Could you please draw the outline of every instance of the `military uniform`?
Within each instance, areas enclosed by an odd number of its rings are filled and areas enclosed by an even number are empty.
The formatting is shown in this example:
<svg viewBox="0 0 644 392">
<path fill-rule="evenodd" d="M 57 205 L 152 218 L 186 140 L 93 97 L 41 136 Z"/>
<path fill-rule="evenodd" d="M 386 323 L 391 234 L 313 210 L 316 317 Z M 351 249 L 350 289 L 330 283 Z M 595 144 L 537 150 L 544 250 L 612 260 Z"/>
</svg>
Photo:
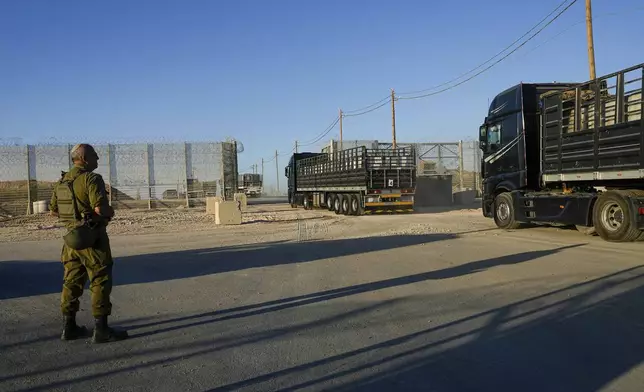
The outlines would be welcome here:
<svg viewBox="0 0 644 392">
<path fill-rule="evenodd" d="M 64 244 L 61 253 L 61 258 L 64 268 L 64 282 L 61 299 L 61 309 L 63 314 L 76 313 L 79 309 L 79 299 L 89 278 L 92 303 L 92 312 L 94 317 L 107 316 L 111 314 L 110 296 L 112 288 L 112 269 L 113 261 L 108 237 L 106 229 L 107 221 L 99 220 L 96 230 L 98 239 L 94 246 L 80 250 L 75 250 Z M 105 190 L 105 185 L 101 175 L 93 172 L 87 172 L 78 167 L 74 167 L 63 176 L 63 180 L 73 180 L 73 189 L 81 214 L 95 215 L 94 208 L 109 206 Z M 60 210 L 56 193 L 54 191 L 51 202 L 51 211 L 58 212 L 60 220 L 69 228 L 74 224 L 73 207 L 70 200 L 64 200 L 65 212 Z"/>
<path fill-rule="evenodd" d="M 68 172 L 63 174 L 51 198 L 50 210 L 58 215 L 61 222 L 69 230 L 78 225 L 84 215 L 92 221 L 92 244 L 82 249 L 75 249 L 64 243 L 61 252 L 61 260 L 64 267 L 64 280 L 61 297 L 61 310 L 66 320 L 62 338 L 69 340 L 85 335 L 87 331 L 84 327 L 78 327 L 75 323 L 75 315 L 79 309 L 79 300 L 89 279 L 93 315 L 96 320 L 96 328 L 94 332 L 94 340 L 108 341 L 124 339 L 127 335 L 124 331 L 116 331 L 107 327 L 107 316 L 111 315 L 112 306 L 110 299 L 112 288 L 112 276 L 113 260 L 107 230 L 108 220 L 94 213 L 97 207 L 105 211 L 110 208 L 104 181 L 101 175 L 84 169 L 80 166 L 75 166 Z M 67 186 L 70 181 L 73 192 L 70 197 Z M 96 336 L 102 332 L 102 336 Z"/>
</svg>

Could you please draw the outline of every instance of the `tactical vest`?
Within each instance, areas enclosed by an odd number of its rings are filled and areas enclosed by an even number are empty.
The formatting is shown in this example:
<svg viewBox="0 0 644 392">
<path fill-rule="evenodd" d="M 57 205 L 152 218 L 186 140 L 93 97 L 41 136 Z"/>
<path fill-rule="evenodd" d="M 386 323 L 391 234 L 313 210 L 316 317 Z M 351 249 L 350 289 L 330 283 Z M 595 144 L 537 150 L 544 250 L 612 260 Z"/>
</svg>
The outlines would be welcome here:
<svg viewBox="0 0 644 392">
<path fill-rule="evenodd" d="M 64 173 L 54 189 L 56 193 L 58 208 L 58 212 L 59 220 L 63 223 L 75 223 L 82 220 L 81 214 L 78 208 L 78 204 L 73 189 L 73 183 L 82 173 L 77 174 L 71 178 L 65 178 L 65 173 Z"/>
</svg>

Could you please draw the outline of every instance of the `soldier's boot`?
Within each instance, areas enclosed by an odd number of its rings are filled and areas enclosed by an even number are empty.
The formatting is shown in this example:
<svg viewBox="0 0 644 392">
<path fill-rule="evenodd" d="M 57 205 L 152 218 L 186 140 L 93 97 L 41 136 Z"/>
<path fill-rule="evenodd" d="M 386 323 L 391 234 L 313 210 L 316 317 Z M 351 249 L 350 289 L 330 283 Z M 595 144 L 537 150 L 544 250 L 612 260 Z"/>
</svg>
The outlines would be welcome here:
<svg viewBox="0 0 644 392">
<path fill-rule="evenodd" d="M 61 336 L 61 340 L 74 340 L 79 338 L 88 336 L 88 331 L 86 327 L 77 325 L 76 322 L 75 313 L 69 314 L 64 314 L 64 323 L 63 330 Z"/>
<path fill-rule="evenodd" d="M 95 319 L 95 327 L 92 340 L 92 343 L 102 343 L 113 342 L 123 340 L 128 338 L 128 331 L 115 329 L 109 327 L 107 321 L 107 316 L 103 316 Z"/>
</svg>

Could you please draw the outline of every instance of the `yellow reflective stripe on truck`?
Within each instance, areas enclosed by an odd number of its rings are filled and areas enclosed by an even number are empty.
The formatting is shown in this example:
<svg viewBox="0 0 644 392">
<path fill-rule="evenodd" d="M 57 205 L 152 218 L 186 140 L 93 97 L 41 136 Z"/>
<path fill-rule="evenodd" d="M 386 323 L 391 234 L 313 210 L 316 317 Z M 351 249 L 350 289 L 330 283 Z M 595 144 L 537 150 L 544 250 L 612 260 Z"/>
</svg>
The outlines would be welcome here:
<svg viewBox="0 0 644 392">
<path fill-rule="evenodd" d="M 409 206 L 413 205 L 413 201 L 398 201 L 394 202 L 367 202 L 365 203 L 365 207 L 369 207 L 388 206 L 401 206 L 406 205 L 404 206 Z"/>
</svg>

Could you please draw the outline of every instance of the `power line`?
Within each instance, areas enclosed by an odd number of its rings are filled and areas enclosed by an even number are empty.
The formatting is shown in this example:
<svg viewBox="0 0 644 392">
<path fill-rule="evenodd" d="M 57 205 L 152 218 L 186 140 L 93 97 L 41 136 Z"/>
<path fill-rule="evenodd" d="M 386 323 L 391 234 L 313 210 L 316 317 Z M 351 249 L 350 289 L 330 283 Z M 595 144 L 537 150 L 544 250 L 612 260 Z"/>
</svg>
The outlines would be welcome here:
<svg viewBox="0 0 644 392">
<path fill-rule="evenodd" d="M 517 43 L 540 25 L 545 21 L 552 15 L 570 0 L 565 0 L 561 3 L 552 11 L 542 19 L 529 30 L 520 37 L 513 42 L 502 50 L 487 60 L 483 63 L 472 69 L 462 74 L 455 78 L 448 81 L 432 87 L 427 89 L 420 90 L 400 93 L 399 95 L 410 95 L 424 93 L 444 86 L 456 81 L 469 74 L 484 66 L 509 49 Z"/>
<path fill-rule="evenodd" d="M 396 100 L 407 100 L 424 98 L 444 92 L 459 86 L 473 79 L 500 63 L 525 45 L 544 30 L 577 2 L 577 0 L 571 2 L 543 26 L 514 49 L 487 67 L 466 79 L 454 85 L 435 92 L 409 97 L 401 97 L 400 95 L 408 95 L 420 93 L 433 90 L 451 83 L 458 80 L 484 66 L 509 49 L 535 29 L 565 5 L 570 0 L 565 0 L 552 11 L 529 30 L 515 41 L 482 64 L 463 74 L 451 80 L 428 89 L 402 93 L 393 98 Z M 379 109 L 390 103 L 392 99 L 391 96 L 387 96 L 372 104 L 359 109 L 342 112 L 342 117 L 353 117 L 367 114 Z M 305 143 L 298 144 L 299 146 L 304 147 L 316 144 L 330 133 L 340 120 L 339 115 L 323 132 L 312 141 Z M 531 50 L 532 51 L 567 31 L 569 28 L 546 41 Z M 290 154 L 296 151 L 294 147 L 290 152 L 286 152 L 278 155 Z M 265 163 L 271 162 L 275 159 L 275 155 L 271 158 L 263 162 Z M 578 24 L 574 24 L 571 28 Z"/>
<path fill-rule="evenodd" d="M 313 145 L 317 143 L 330 133 L 333 129 L 339 122 L 339 115 L 323 132 L 312 141 L 308 143 L 298 143 L 298 147 L 304 147 Z M 291 154 L 295 152 L 295 146 L 289 151 L 280 153 L 279 152 L 277 156 L 286 156 Z M 263 160 L 264 164 L 273 162 L 276 159 L 276 155 L 272 155 L 271 158 L 267 158 Z"/>
<path fill-rule="evenodd" d="M 323 133 L 312 142 L 299 144 L 299 146 L 309 146 L 317 143 L 330 133 L 333 129 L 338 123 L 341 117 L 337 116 L 332 124 L 327 127 Z"/>
<path fill-rule="evenodd" d="M 372 104 L 361 108 L 360 109 L 350 110 L 347 111 L 343 110 L 343 113 L 346 114 L 350 114 L 367 110 L 373 107 L 374 106 L 381 104 L 384 101 L 386 101 L 390 99 L 390 97 L 389 95 Z"/>
<path fill-rule="evenodd" d="M 466 79 L 456 84 L 451 86 L 431 93 L 419 95 L 411 97 L 398 97 L 398 99 L 405 100 L 418 99 L 427 97 L 439 94 L 446 91 L 450 90 L 463 84 L 471 80 L 485 72 L 501 62 L 518 50 L 530 41 L 556 20 L 573 5 L 579 0 L 574 0 L 562 10 L 553 18 L 546 24 L 526 40 L 513 50 L 490 65 L 477 73 Z"/>
<path fill-rule="evenodd" d="M 522 58 L 533 52 L 542 46 L 556 39 L 562 35 L 569 31 L 575 27 L 580 25 L 584 25 L 587 21 L 582 20 L 567 27 L 556 34 L 545 40 L 529 50 L 523 54 Z M 593 15 L 593 20 L 595 20 L 607 16 L 618 16 L 626 12 L 643 11 L 644 7 L 633 7 L 635 8 L 625 10 L 618 12 L 614 12 L 602 13 L 597 15 Z"/>
<path fill-rule="evenodd" d="M 391 101 L 391 97 L 388 97 L 387 100 L 377 106 L 365 111 L 359 113 L 349 114 L 343 114 L 343 117 L 352 117 L 364 115 L 372 112 L 390 103 Z"/>
</svg>

